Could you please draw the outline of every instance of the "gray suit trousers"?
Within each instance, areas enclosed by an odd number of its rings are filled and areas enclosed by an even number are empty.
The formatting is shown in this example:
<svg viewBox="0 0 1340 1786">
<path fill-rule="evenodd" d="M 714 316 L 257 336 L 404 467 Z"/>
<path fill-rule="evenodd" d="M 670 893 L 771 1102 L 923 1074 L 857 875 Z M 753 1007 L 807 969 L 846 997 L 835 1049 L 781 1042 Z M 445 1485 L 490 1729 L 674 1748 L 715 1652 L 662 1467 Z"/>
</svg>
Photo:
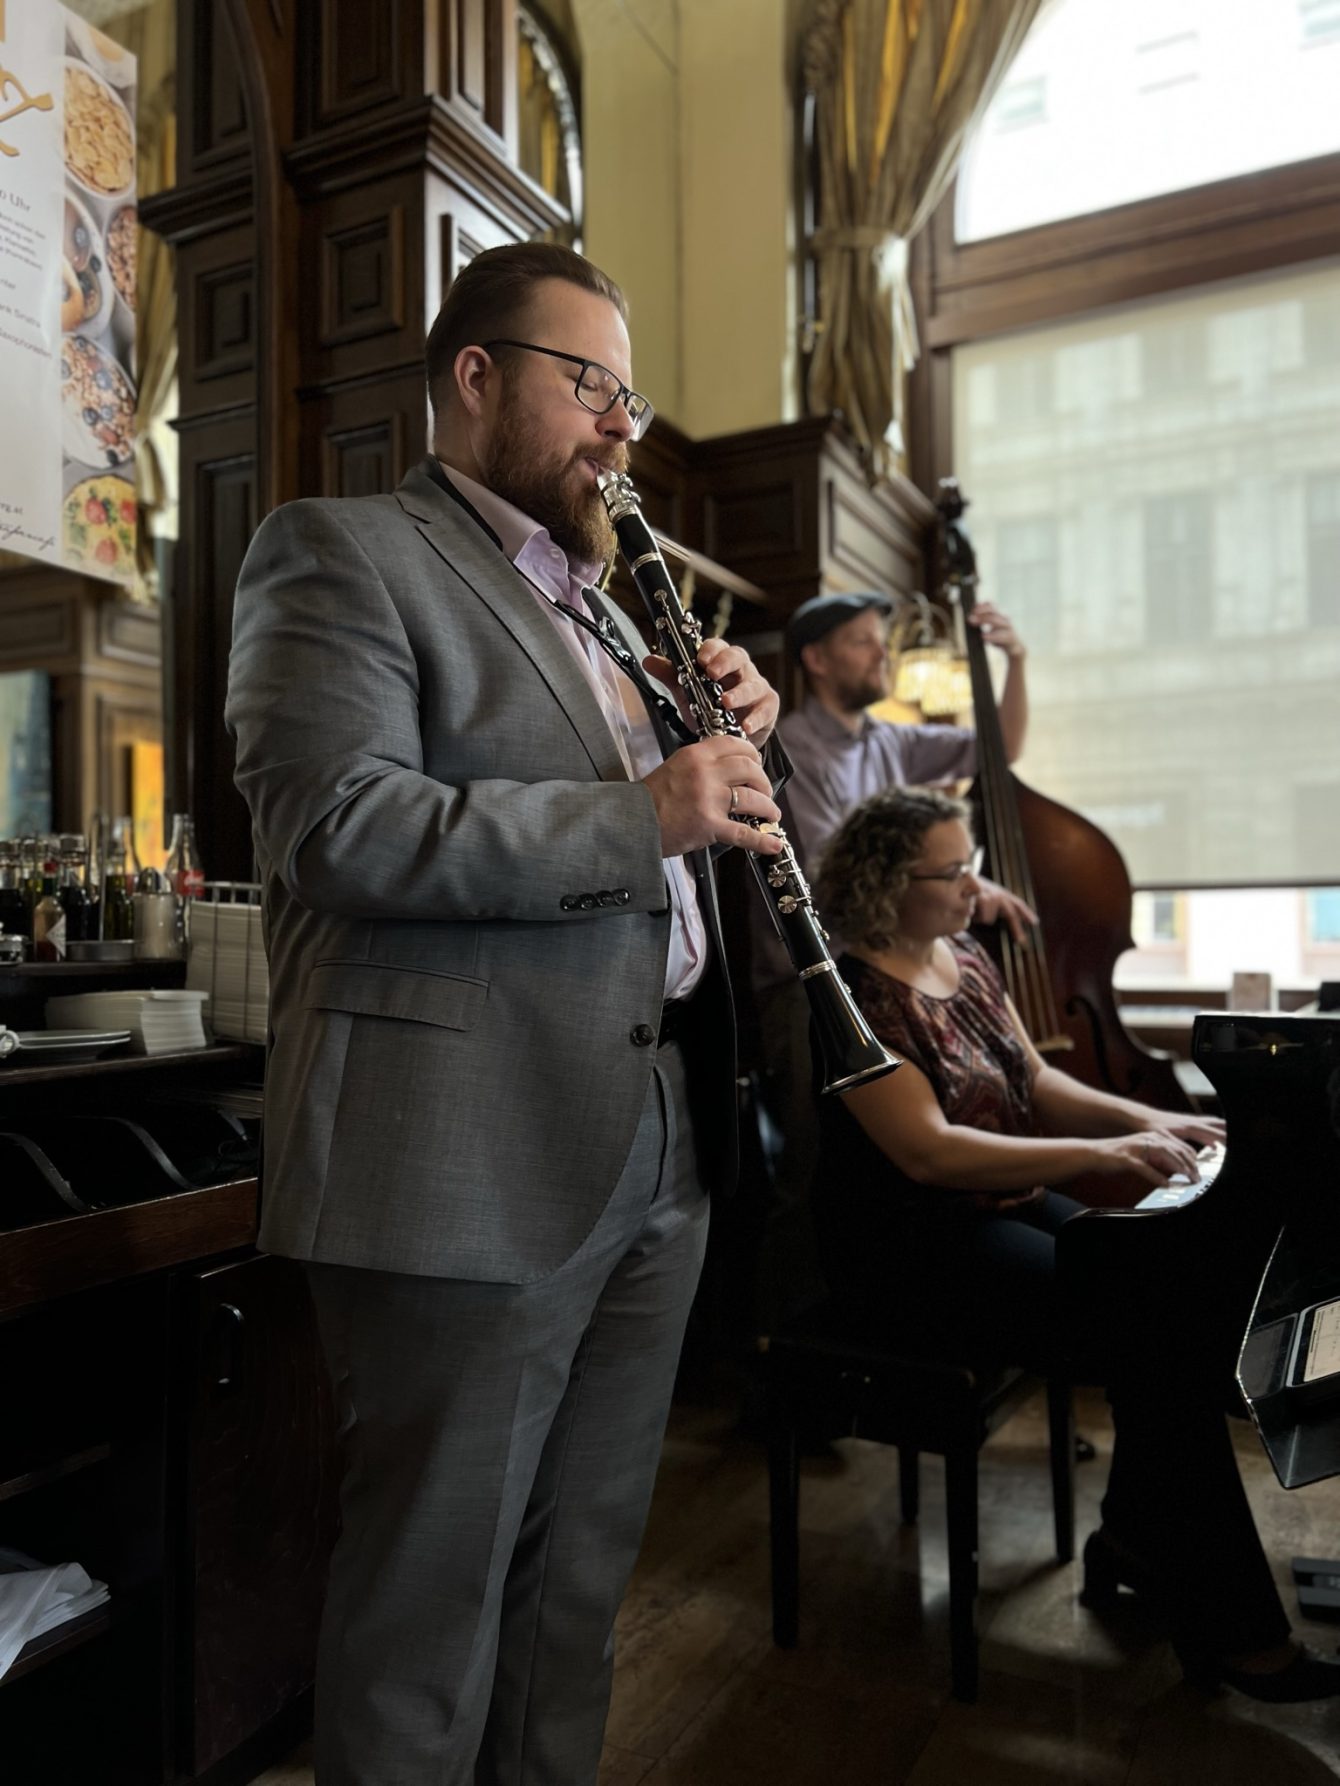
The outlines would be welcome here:
<svg viewBox="0 0 1340 1786">
<path fill-rule="evenodd" d="M 318 1662 L 316 1776 L 319 1786 L 595 1786 L 610 1686 L 614 1622 L 644 1529 L 682 1339 L 706 1244 L 707 1212 L 687 1109 L 682 1058 L 674 1045 L 660 1050 L 633 1147 L 609 1204 L 576 1254 L 551 1276 L 521 1285 L 435 1279 L 314 1263 L 308 1270 L 346 1437 L 342 1533 L 334 1554 Z"/>
</svg>

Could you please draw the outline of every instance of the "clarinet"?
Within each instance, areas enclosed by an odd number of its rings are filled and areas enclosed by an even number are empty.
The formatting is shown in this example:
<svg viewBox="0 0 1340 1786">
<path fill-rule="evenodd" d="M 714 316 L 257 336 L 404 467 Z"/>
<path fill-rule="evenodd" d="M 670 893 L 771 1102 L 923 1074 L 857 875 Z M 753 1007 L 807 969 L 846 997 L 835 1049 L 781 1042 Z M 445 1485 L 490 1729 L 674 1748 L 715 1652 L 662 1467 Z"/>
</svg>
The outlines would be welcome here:
<svg viewBox="0 0 1340 1786">
<path fill-rule="evenodd" d="M 741 814 L 738 821 L 782 840 L 781 853 L 767 858 L 750 851 L 747 858 L 809 1001 L 817 1050 L 823 1067 L 823 1093 L 843 1091 L 893 1071 L 902 1062 L 884 1048 L 869 1027 L 836 968 L 807 883 L 788 839 L 780 824 Z M 721 685 L 703 673 L 696 660 L 704 636 L 696 619 L 683 608 L 655 537 L 641 513 L 640 498 L 627 474 L 599 472 L 596 479 L 633 581 L 652 619 L 661 649 L 675 668 L 700 737 L 747 736 L 723 704 Z"/>
</svg>

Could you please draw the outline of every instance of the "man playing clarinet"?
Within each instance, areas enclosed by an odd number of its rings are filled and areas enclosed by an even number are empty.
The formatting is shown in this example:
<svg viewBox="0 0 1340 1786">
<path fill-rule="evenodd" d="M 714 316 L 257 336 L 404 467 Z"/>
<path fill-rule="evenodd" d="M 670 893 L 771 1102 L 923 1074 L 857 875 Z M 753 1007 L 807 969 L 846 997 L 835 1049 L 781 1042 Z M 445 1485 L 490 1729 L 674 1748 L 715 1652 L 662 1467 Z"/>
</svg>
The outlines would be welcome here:
<svg viewBox="0 0 1340 1786">
<path fill-rule="evenodd" d="M 741 820 L 773 820 L 786 762 L 771 738 L 779 701 L 743 651 L 714 639 L 698 658 L 746 735 L 708 739 L 666 754 L 641 693 L 575 617 L 602 618 L 592 585 L 613 544 L 597 481 L 647 429 L 651 407 L 633 388 L 624 299 L 606 275 L 567 249 L 535 243 L 483 253 L 457 277 L 426 344 L 434 452 L 388 497 L 293 502 L 266 518 L 240 575 L 228 709 L 265 889 L 272 995 L 261 1245 L 306 1263 L 347 1438 L 342 1533 L 334 1555 L 317 1678 L 317 1778 L 325 1786 L 594 1786 L 607 1710 L 614 1621 L 643 1529 L 686 1318 L 704 1253 L 708 1193 L 730 1188 L 735 1158 L 733 1028 L 708 850 L 722 844 L 773 855 L 779 843 Z M 644 666 L 673 688 L 669 664 L 653 656 Z"/>
</svg>

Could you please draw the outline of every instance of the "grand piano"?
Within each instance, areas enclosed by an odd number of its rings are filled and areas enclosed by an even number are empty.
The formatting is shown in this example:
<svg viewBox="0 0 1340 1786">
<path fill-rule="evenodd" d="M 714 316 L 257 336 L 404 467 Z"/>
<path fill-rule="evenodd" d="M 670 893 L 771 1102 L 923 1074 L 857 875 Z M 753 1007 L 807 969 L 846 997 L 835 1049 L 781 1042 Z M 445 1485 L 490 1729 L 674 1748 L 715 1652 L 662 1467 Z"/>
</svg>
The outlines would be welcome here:
<svg viewBox="0 0 1340 1786">
<path fill-rule="evenodd" d="M 1057 1237 L 1058 1282 L 1092 1329 L 1119 1333 L 1126 1351 L 1149 1369 L 1185 1371 L 1196 1380 L 1236 1380 L 1281 1483 L 1290 1488 L 1340 1473 L 1340 1015 L 1214 1014 L 1196 1017 L 1191 1056 L 1217 1090 L 1228 1128 L 1223 1157 L 1201 1182 L 1154 1193 L 1134 1210 L 1089 1210 L 1065 1225 Z"/>
</svg>

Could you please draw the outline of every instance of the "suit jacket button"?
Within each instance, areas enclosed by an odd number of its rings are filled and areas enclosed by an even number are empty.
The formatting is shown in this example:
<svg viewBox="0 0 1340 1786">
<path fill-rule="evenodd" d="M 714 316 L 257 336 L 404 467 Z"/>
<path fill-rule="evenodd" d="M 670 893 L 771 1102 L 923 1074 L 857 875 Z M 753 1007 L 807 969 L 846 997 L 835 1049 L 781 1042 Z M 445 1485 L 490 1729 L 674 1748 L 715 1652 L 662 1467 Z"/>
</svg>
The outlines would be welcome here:
<svg viewBox="0 0 1340 1786">
<path fill-rule="evenodd" d="M 649 1047 L 657 1040 L 657 1031 L 648 1024 L 642 1023 L 634 1027 L 630 1033 L 630 1039 L 633 1044 L 640 1047 Z"/>
<path fill-rule="evenodd" d="M 579 903 L 577 897 L 570 895 L 565 895 L 560 898 L 560 908 L 564 911 L 571 911 L 577 909 Z"/>
<path fill-rule="evenodd" d="M 586 911 L 596 909 L 597 901 L 594 894 L 587 893 L 581 896 L 578 903 L 580 909 Z"/>
<path fill-rule="evenodd" d="M 630 890 L 623 888 L 614 889 L 614 898 L 615 902 L 621 905 L 625 905 L 629 903 L 631 899 L 631 895 Z"/>
<path fill-rule="evenodd" d="M 615 896 L 610 890 L 601 890 L 596 896 L 599 906 L 604 907 L 610 907 L 616 903 Z"/>
</svg>

